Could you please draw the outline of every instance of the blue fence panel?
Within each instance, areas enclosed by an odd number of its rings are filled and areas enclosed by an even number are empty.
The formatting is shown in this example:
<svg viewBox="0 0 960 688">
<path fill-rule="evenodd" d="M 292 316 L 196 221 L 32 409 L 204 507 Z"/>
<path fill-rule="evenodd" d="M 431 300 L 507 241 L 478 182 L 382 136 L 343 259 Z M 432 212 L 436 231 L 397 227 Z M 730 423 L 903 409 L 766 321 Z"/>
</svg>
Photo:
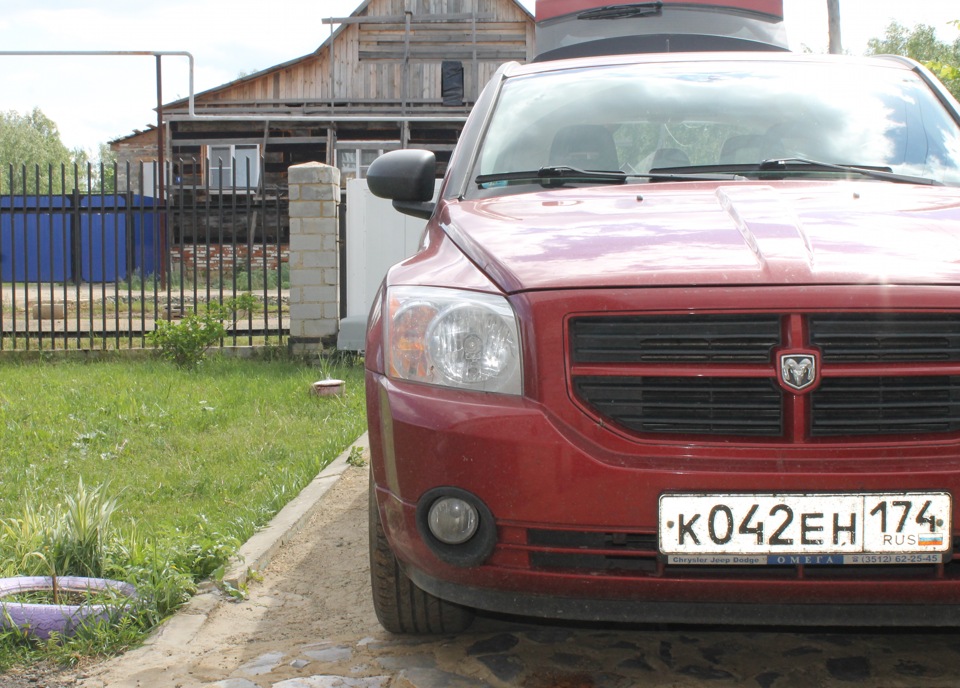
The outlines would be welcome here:
<svg viewBox="0 0 960 688">
<path fill-rule="evenodd" d="M 73 279 L 72 263 L 69 258 L 72 235 L 72 223 L 64 211 L 68 204 L 68 199 L 62 196 L 1 196 L 0 201 L 0 280 L 9 282 L 38 281 L 64 282 Z"/>
<path fill-rule="evenodd" d="M 130 266 L 144 276 L 153 274 L 159 270 L 160 265 L 157 246 L 159 221 L 159 209 L 155 207 L 155 198 L 132 195 L 129 206 L 125 196 L 119 195 L 81 196 L 81 207 L 86 209 L 81 215 L 80 241 L 81 261 L 81 276 L 84 281 L 97 282 L 110 282 L 127 279 Z"/>
<path fill-rule="evenodd" d="M 158 229 L 160 225 L 160 209 L 155 207 L 155 199 L 151 197 L 132 195 L 131 211 L 133 222 L 133 238 L 132 245 L 134 269 L 138 270 L 142 276 L 154 274 L 159 271 L 161 264 L 158 259 L 159 249 L 159 238 Z"/>
<path fill-rule="evenodd" d="M 80 203 L 82 208 L 92 209 L 81 214 L 80 225 L 80 264 L 81 280 L 88 282 L 113 282 L 127 278 L 127 245 L 126 226 L 127 212 L 120 210 L 127 205 L 124 196 L 83 196 Z M 95 209 L 103 209 L 99 213 Z"/>
</svg>

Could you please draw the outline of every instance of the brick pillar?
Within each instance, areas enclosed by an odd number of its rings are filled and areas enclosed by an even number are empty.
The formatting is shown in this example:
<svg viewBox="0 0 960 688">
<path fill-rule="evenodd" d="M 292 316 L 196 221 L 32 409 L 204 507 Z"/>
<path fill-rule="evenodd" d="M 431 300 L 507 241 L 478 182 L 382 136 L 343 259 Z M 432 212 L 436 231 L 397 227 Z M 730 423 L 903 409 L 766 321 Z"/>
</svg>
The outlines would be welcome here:
<svg viewBox="0 0 960 688">
<path fill-rule="evenodd" d="M 314 162 L 289 167 L 288 171 L 290 236 L 289 251 L 290 285 L 290 329 L 289 346 L 292 353 L 301 354 L 321 351 L 325 344 L 335 345 L 339 322 L 339 252 L 338 247 L 339 229 L 340 169 Z"/>
</svg>

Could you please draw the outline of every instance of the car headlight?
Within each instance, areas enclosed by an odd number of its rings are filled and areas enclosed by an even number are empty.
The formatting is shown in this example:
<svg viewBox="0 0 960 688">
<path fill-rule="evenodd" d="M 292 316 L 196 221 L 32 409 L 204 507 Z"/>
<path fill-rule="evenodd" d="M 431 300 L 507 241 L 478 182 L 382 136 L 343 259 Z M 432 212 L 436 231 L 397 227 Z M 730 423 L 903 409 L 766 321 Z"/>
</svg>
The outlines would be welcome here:
<svg viewBox="0 0 960 688">
<path fill-rule="evenodd" d="M 522 367 L 520 361 L 519 332 L 514 312 L 505 298 L 495 295 L 449 289 L 426 287 L 390 287 L 387 292 L 388 314 L 385 323 L 390 377 L 458 388 L 518 395 L 522 393 Z"/>
</svg>

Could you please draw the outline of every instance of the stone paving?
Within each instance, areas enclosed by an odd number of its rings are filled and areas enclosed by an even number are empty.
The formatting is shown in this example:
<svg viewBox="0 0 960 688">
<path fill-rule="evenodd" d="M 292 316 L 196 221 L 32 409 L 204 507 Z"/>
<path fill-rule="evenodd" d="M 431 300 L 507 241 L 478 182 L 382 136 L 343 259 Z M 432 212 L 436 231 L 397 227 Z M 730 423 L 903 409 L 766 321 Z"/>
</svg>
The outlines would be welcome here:
<svg viewBox="0 0 960 688">
<path fill-rule="evenodd" d="M 180 613 L 167 622 L 148 644 L 86 673 L 79 685 L 83 688 L 501 688 L 705 688 L 829 688 L 853 686 L 876 688 L 944 688 L 960 686 L 960 634 L 951 630 L 812 630 L 677 626 L 588 625 L 481 615 L 468 631 L 456 636 L 416 638 L 389 635 L 378 625 L 371 605 L 366 560 L 366 470 L 348 467 L 345 455 L 327 470 L 244 549 L 244 564 L 265 573 L 250 585 L 250 599 L 234 604 L 212 590 L 199 595 Z"/>
<path fill-rule="evenodd" d="M 878 633 L 840 632 L 784 633 L 772 631 L 716 629 L 692 629 L 580 628 L 575 626 L 513 623 L 498 620 L 481 620 L 477 630 L 456 638 L 403 639 L 371 636 L 349 642 L 318 642 L 267 653 L 237 668 L 231 678 L 203 685 L 212 688 L 466 688 L 513 686 L 528 688 L 592 688 L 742 686 L 765 688 L 814 688 L 820 686 L 874 686 L 887 688 L 960 685 L 960 641 L 951 633 Z"/>
</svg>

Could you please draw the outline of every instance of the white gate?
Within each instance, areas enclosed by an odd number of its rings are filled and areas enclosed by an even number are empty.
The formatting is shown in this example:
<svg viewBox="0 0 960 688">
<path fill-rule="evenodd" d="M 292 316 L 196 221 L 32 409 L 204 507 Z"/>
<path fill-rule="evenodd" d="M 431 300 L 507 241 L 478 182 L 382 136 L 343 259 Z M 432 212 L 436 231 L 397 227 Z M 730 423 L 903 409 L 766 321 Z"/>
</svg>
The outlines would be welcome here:
<svg viewBox="0 0 960 688">
<path fill-rule="evenodd" d="M 366 323 L 369 311 L 382 279 L 390 267 L 416 252 L 426 221 L 402 214 L 393 208 L 391 201 L 376 197 L 370 192 L 365 179 L 352 179 L 347 182 L 346 225 L 346 264 L 341 272 L 342 278 L 346 280 L 346 316 L 341 319 L 337 345 L 339 350 L 364 351 Z"/>
</svg>

